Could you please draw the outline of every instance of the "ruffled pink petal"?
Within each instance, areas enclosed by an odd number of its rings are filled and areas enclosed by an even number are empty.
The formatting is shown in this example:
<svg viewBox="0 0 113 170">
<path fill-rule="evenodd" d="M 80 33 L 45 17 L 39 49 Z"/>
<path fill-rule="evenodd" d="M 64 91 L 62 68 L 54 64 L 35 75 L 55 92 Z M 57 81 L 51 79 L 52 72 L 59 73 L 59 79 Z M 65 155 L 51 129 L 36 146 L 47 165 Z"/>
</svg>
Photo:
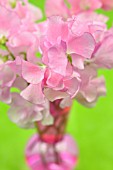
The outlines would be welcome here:
<svg viewBox="0 0 113 170">
<path fill-rule="evenodd" d="M 85 22 L 90 22 L 95 21 L 93 22 L 97 21 L 105 23 L 107 22 L 109 18 L 106 16 L 102 14 L 98 14 L 93 11 L 87 11 L 77 14 L 77 18 L 82 24 L 83 20 Z"/>
<path fill-rule="evenodd" d="M 25 100 L 21 97 L 19 93 L 13 93 L 12 96 L 12 101 L 10 105 L 10 108 L 8 112 L 8 115 L 11 121 L 15 123 L 20 127 L 25 128 L 33 128 L 34 126 L 34 122 L 42 120 L 43 117 L 40 111 L 40 106 L 38 110 L 37 108 L 37 112 L 35 112 L 35 108 L 36 106 L 29 102 Z"/>
<path fill-rule="evenodd" d="M 68 63 L 67 58 L 65 53 L 62 49 L 58 49 L 54 47 L 53 47 L 49 49 L 48 54 L 48 61 L 49 59 L 48 63 L 49 67 L 55 72 L 62 75 L 65 75 L 66 73 L 67 61 Z"/>
<path fill-rule="evenodd" d="M 71 5 L 72 9 L 72 13 L 74 13 L 75 15 L 75 13 L 87 10 L 94 10 L 99 8 L 103 5 L 102 4 L 100 0 L 81 0 L 83 1 L 78 0 L 74 1 L 76 0 L 68 0 Z"/>
<path fill-rule="evenodd" d="M 98 78 L 95 78 L 91 80 L 90 81 L 86 86 L 87 87 L 83 87 L 85 88 L 81 90 L 80 93 L 77 94 L 76 98 L 78 101 L 79 102 L 83 105 L 87 107 L 93 107 L 95 106 L 97 101 L 100 96 L 104 96 L 106 95 L 106 91 L 105 80 L 103 76 L 102 76 Z"/>
<path fill-rule="evenodd" d="M 44 93 L 47 99 L 52 102 L 58 99 L 62 99 L 68 97 L 69 95 L 65 92 L 57 91 L 52 89 L 46 88 L 44 91 Z"/>
<path fill-rule="evenodd" d="M 21 90 L 24 90 L 27 86 L 28 85 L 26 81 L 21 77 L 17 77 L 12 86 L 17 88 Z"/>
<path fill-rule="evenodd" d="M 7 62 L 6 64 L 4 64 L 0 65 L 0 70 L 1 68 L 0 75 L 0 81 L 1 81 L 0 85 L 3 87 L 8 86 L 6 87 L 11 87 L 16 77 L 16 75 L 15 74 L 9 66 Z"/>
<path fill-rule="evenodd" d="M 77 78 L 71 78 L 73 79 L 66 80 L 64 81 L 64 85 L 67 90 L 67 93 L 73 98 L 78 92 L 80 87 L 80 83 Z"/>
<path fill-rule="evenodd" d="M 32 102 L 30 103 L 39 104 L 43 104 L 45 101 L 44 95 L 42 91 L 42 87 L 40 82 L 39 84 L 35 85 L 30 84 L 28 87 L 21 92 L 21 96 L 26 100 Z"/>
<path fill-rule="evenodd" d="M 63 99 L 62 100 L 60 103 L 60 107 L 63 108 L 70 107 L 72 104 L 72 100 L 70 96 L 68 97 L 67 97 Z"/>
<path fill-rule="evenodd" d="M 98 67 L 103 68 L 112 69 L 113 67 L 113 36 L 110 36 L 104 40 L 103 41 L 102 43 L 94 55 L 95 59 L 94 57 L 94 62 Z"/>
<path fill-rule="evenodd" d="M 68 33 L 68 24 L 67 26 L 66 22 L 63 21 L 62 17 L 58 16 L 52 16 L 54 17 L 50 17 L 48 21 L 47 30 L 47 35 L 48 41 L 49 41 L 54 44 L 55 43 L 59 40 L 57 39 L 60 38 L 60 39 L 65 41 L 67 39 Z"/>
<path fill-rule="evenodd" d="M 113 1 L 111 0 L 101 0 L 102 4 L 102 8 L 105 10 L 112 10 L 113 8 Z"/>
<path fill-rule="evenodd" d="M 74 66 L 79 69 L 84 69 L 84 58 L 76 54 L 71 54 L 72 62 L 73 66 Z"/>
<path fill-rule="evenodd" d="M 85 58 L 91 58 L 91 56 L 95 48 L 95 41 L 91 34 L 87 33 L 85 33 L 81 36 L 76 38 L 74 38 L 68 42 L 68 53 L 75 53 L 79 55 L 84 57 Z"/>
<path fill-rule="evenodd" d="M 29 19 L 29 23 L 31 20 L 33 22 L 38 20 L 42 18 L 42 14 L 41 10 L 37 7 L 33 5 L 28 3 L 29 2 L 25 2 L 25 5 L 22 5 L 22 2 L 17 2 L 17 4 L 15 10 L 15 11 L 21 19 L 26 20 L 24 19 Z"/>
<path fill-rule="evenodd" d="M 43 80 L 44 76 L 45 69 L 42 69 L 42 68 L 31 63 L 23 60 L 22 63 L 22 75 L 24 79 L 28 82 L 33 84 L 37 84 L 41 82 Z"/>
<path fill-rule="evenodd" d="M 46 9 L 45 9 L 47 17 L 54 16 L 52 15 L 57 15 L 61 16 L 65 18 L 67 18 L 67 17 L 69 14 L 70 13 L 69 10 L 64 2 L 64 0 L 56 0 L 58 1 L 50 0 L 46 0 L 46 7 L 45 5 Z"/>
<path fill-rule="evenodd" d="M 42 10 L 41 12 L 40 8 L 37 7 L 32 4 L 29 4 L 28 2 L 28 10 L 29 14 L 33 21 L 36 21 L 42 19 L 43 15 L 42 14 Z"/>
<path fill-rule="evenodd" d="M 12 11 L 7 9 L 1 5 L 0 8 L 0 12 L 1 10 L 0 15 L 0 34 L 4 36 L 9 36 L 9 35 L 14 33 L 17 32 L 20 26 L 20 20 L 18 16 L 15 12 Z"/>
<path fill-rule="evenodd" d="M 64 85 L 63 84 L 63 76 L 54 72 L 50 70 L 49 73 L 48 78 L 46 82 L 47 84 L 50 88 L 54 88 L 58 90 L 59 88 L 59 90 L 63 89 Z"/>
<path fill-rule="evenodd" d="M 10 91 L 10 88 L 6 87 L 2 88 L 0 88 L 0 101 L 1 101 L 7 104 L 10 104 L 12 99 Z"/>
</svg>

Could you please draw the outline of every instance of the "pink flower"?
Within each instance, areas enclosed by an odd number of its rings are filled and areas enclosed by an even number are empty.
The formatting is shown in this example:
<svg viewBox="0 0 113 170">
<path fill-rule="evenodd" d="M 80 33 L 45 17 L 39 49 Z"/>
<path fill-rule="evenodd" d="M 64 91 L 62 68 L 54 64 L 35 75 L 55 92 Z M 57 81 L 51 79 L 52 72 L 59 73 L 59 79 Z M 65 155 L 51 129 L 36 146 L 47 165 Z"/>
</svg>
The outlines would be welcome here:
<svg viewBox="0 0 113 170">
<path fill-rule="evenodd" d="M 111 0 L 101 0 L 102 4 L 102 8 L 105 10 L 109 10 L 113 9 L 113 1 Z"/>
<path fill-rule="evenodd" d="M 15 10 L 15 11 L 22 20 L 27 20 L 29 22 L 33 21 L 31 22 L 33 22 L 38 20 L 42 18 L 42 14 L 41 10 L 37 7 L 31 4 L 26 1 L 24 6 L 21 1 L 18 1 L 14 10 Z"/>
<path fill-rule="evenodd" d="M 45 101 L 47 102 L 43 105 L 35 105 L 25 100 L 17 93 L 12 93 L 12 101 L 10 105 L 10 108 L 8 112 L 8 115 L 12 122 L 16 123 L 19 126 L 23 128 L 34 128 L 35 125 L 33 124 L 37 121 L 42 121 L 42 124 L 47 125 L 49 125 L 53 123 L 53 119 L 49 112 L 49 102 Z"/>
<path fill-rule="evenodd" d="M 73 0 L 68 0 L 71 5 L 71 9 L 73 14 L 83 11 L 88 10 L 92 10 L 92 11 L 96 9 L 101 8 L 102 5 L 100 0 L 75 0 L 77 1 Z"/>
<path fill-rule="evenodd" d="M 68 5 L 65 2 L 64 0 L 60 0 L 54 1 L 50 0 L 46 0 L 45 11 L 46 11 L 46 15 L 49 17 L 55 15 L 59 15 L 65 18 L 66 18 L 74 14 L 76 14 L 80 13 L 84 11 L 93 11 L 97 9 L 102 7 L 102 3 L 101 0 L 68 0 L 68 4 Z M 69 4 L 71 7 L 72 8 L 68 8 L 68 7 Z"/>
<path fill-rule="evenodd" d="M 9 64 L 0 64 L 0 100 L 5 103 L 9 104 L 11 102 L 11 98 L 10 89 L 14 82 L 16 77 L 15 73 L 14 73 L 8 65 Z"/>
<path fill-rule="evenodd" d="M 88 66 L 86 66 L 85 70 L 81 71 L 80 70 L 81 80 L 81 87 L 79 92 L 76 97 L 77 101 L 81 103 L 83 105 L 89 107 L 94 107 L 97 101 L 100 96 L 104 96 L 106 95 L 106 91 L 105 80 L 103 76 L 99 77 L 97 77 L 97 72 L 95 68 Z"/>
<path fill-rule="evenodd" d="M 81 27 L 82 23 L 77 21 L 76 26 L 75 24 L 76 20 L 75 18 L 71 18 L 71 19 L 67 21 L 62 21 L 64 20 L 60 17 L 54 16 L 55 17 L 51 17 L 48 21 L 47 32 L 45 32 L 45 39 L 41 40 L 41 48 L 43 55 L 43 59 L 42 57 L 43 62 L 56 72 L 63 75 L 64 74 L 63 71 L 65 72 L 67 63 L 68 62 L 67 57 L 70 61 L 72 58 L 72 62 L 73 66 L 80 67 L 78 68 L 83 68 L 83 62 L 85 58 L 91 58 L 91 56 L 95 48 L 95 41 L 93 37 L 90 32 L 89 28 L 89 24 L 88 22 L 84 22 L 84 26 L 85 24 L 87 28 L 85 31 L 83 27 Z M 56 59 L 53 57 L 56 56 Z M 57 32 L 56 30 L 55 28 L 57 28 Z M 61 67 L 61 70 L 57 70 L 60 69 Z M 79 63 L 79 64 L 77 63 L 78 61 Z"/>
<path fill-rule="evenodd" d="M 102 41 L 94 54 L 93 62 L 94 60 L 94 63 L 98 66 L 96 67 L 103 68 L 112 69 L 113 67 L 113 35 L 109 35 L 109 36 L 104 38 L 103 41 Z"/>
<path fill-rule="evenodd" d="M 59 0 L 55 1 L 51 0 L 46 0 L 46 3 L 45 8 L 47 17 L 49 17 L 53 15 L 58 15 L 63 17 L 66 18 L 70 15 L 69 9 L 67 7 L 64 1 L 65 0 Z"/>
<path fill-rule="evenodd" d="M 0 5 L 0 12 L 1 10 L 0 15 L 0 38 L 4 37 L 2 36 L 8 37 L 12 34 L 13 34 L 17 32 L 20 26 L 20 20 L 18 16 L 15 12 L 11 11 Z"/>
<path fill-rule="evenodd" d="M 75 96 L 79 89 L 80 80 L 78 75 L 71 75 L 71 77 L 62 76 L 62 74 L 59 74 L 55 72 L 42 67 L 42 68 L 29 63 L 30 62 L 23 61 L 22 64 L 22 76 L 30 85 L 25 89 L 21 92 L 22 97 L 27 100 L 35 104 L 43 104 L 45 101 L 45 96 L 49 101 L 53 101 L 57 99 L 61 99 L 66 97 L 66 98 L 70 96 L 71 97 Z M 58 77 L 57 82 L 56 80 L 56 76 Z M 73 82 L 76 85 L 72 86 Z"/>
<path fill-rule="evenodd" d="M 19 56 L 17 55 L 24 57 L 24 54 L 27 55 L 26 53 L 27 53 L 33 44 L 33 43 L 35 44 L 37 40 L 35 36 L 30 32 L 26 31 L 24 31 L 20 33 L 17 32 L 15 35 L 10 36 L 9 41 L 8 40 L 7 45 L 10 50 L 15 56 Z"/>
</svg>

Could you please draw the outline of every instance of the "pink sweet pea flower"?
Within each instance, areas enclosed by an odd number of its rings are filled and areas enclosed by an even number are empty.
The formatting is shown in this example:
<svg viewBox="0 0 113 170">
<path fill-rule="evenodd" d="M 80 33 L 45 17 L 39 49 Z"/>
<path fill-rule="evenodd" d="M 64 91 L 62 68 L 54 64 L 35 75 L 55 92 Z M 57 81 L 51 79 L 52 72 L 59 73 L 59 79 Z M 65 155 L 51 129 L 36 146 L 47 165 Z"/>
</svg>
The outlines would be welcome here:
<svg viewBox="0 0 113 170">
<path fill-rule="evenodd" d="M 20 20 L 18 16 L 15 12 L 11 11 L 0 5 L 0 12 L 1 10 L 0 15 L 0 38 L 4 37 L 5 36 L 6 38 L 10 36 L 12 34 L 16 33 L 18 30 L 20 26 Z"/>
<path fill-rule="evenodd" d="M 86 66 L 85 70 L 84 71 L 80 71 L 81 79 L 81 87 L 79 92 L 76 97 L 77 101 L 81 103 L 83 105 L 87 107 L 94 107 L 97 101 L 100 96 L 104 96 L 106 95 L 106 91 L 105 80 L 103 76 L 99 77 L 97 77 L 97 73 L 96 68 L 90 67 L 91 66 Z"/>
<path fill-rule="evenodd" d="M 84 11 L 93 11 L 97 9 L 102 7 L 102 3 L 101 0 L 68 0 L 68 4 L 68 5 L 65 2 L 64 0 L 59 0 L 55 1 L 51 0 L 46 0 L 45 10 L 46 12 L 47 17 L 49 17 L 55 15 L 59 15 L 63 17 L 64 18 L 66 18 L 74 14 L 76 14 L 80 13 Z M 72 8 L 68 8 L 68 7 L 69 4 L 71 7 Z"/>
<path fill-rule="evenodd" d="M 102 68 L 112 69 L 113 67 L 113 35 L 109 35 L 109 36 L 104 38 L 103 40 L 94 54 L 94 56 L 93 60 L 97 67 Z"/>
<path fill-rule="evenodd" d="M 6 64 L 2 63 L 4 64 L 0 64 L 0 100 L 5 103 L 9 104 L 11 102 L 11 98 L 10 89 L 15 80 L 16 76 L 15 74 L 8 65 L 6 62 Z"/>
<path fill-rule="evenodd" d="M 78 13 L 86 10 L 92 10 L 92 11 L 96 9 L 101 8 L 102 5 L 100 0 L 68 0 L 71 5 L 72 14 Z"/>
<path fill-rule="evenodd" d="M 23 99 L 20 95 L 21 94 L 16 93 L 12 93 L 12 101 L 10 105 L 10 108 L 8 112 L 8 115 L 12 122 L 16 123 L 19 126 L 23 128 L 34 128 L 34 122 L 39 121 L 43 121 L 41 122 L 45 125 L 49 125 L 53 123 L 53 119 L 49 112 L 49 104 L 46 100 L 46 103 L 43 105 L 35 105 Z"/>
<path fill-rule="evenodd" d="M 22 77 L 29 83 L 31 83 L 25 90 L 21 92 L 21 95 L 27 100 L 32 102 L 36 104 L 41 104 L 45 102 L 45 100 L 44 95 L 42 89 L 42 81 L 44 78 L 45 68 L 38 66 L 35 65 L 23 60 L 22 63 Z"/>
<path fill-rule="evenodd" d="M 113 8 L 113 0 L 101 0 L 102 4 L 102 8 L 105 10 L 112 10 Z"/>
<path fill-rule="evenodd" d="M 58 15 L 63 17 L 66 18 L 70 15 L 70 12 L 64 1 L 65 0 L 59 0 L 55 1 L 51 0 L 46 0 L 45 10 L 46 12 L 47 17 L 49 17 L 53 15 Z"/>
<path fill-rule="evenodd" d="M 67 21 L 62 21 L 64 20 L 60 17 L 56 16 L 52 17 L 48 20 L 47 32 L 45 32 L 45 40 L 44 37 L 41 43 L 41 48 L 43 56 L 42 61 L 43 59 L 43 62 L 56 72 L 60 74 L 64 75 L 63 70 L 65 73 L 67 62 L 68 62 L 67 58 L 71 59 L 70 56 L 71 54 L 72 56 L 72 64 L 77 67 L 82 68 L 83 68 L 83 62 L 85 58 L 91 58 L 91 56 L 95 48 L 95 41 L 93 37 L 90 32 L 88 23 L 85 23 L 88 28 L 87 27 L 87 32 L 82 26 L 81 30 L 81 34 L 79 29 L 81 27 L 81 23 L 75 26 L 74 31 L 73 30 L 73 25 L 75 22 L 75 18 L 71 18 L 71 19 Z M 76 64 L 78 60 L 79 60 L 79 65 Z M 57 62 L 54 57 L 55 55 L 57 59 Z M 57 32 L 56 30 L 55 28 L 57 28 Z"/>
<path fill-rule="evenodd" d="M 19 2 L 16 2 L 16 6 L 14 10 L 15 10 L 15 11 L 22 20 L 27 20 L 29 22 L 33 21 L 31 22 L 33 22 L 38 20 L 42 18 L 42 14 L 41 10 L 37 7 L 27 2 L 29 1 L 26 1 L 25 4 L 24 6 L 21 1 L 17 1 Z"/>
</svg>

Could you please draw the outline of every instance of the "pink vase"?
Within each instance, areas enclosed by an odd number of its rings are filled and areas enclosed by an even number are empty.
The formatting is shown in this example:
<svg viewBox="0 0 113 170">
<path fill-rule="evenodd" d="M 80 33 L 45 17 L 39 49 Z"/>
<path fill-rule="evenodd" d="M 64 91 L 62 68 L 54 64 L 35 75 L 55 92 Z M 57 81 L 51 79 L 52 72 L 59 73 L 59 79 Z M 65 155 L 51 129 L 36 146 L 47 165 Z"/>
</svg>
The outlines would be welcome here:
<svg viewBox="0 0 113 170">
<path fill-rule="evenodd" d="M 50 126 L 44 126 L 40 123 L 42 122 L 36 122 L 36 126 L 38 129 L 39 134 L 34 135 L 30 140 L 26 148 L 26 160 L 28 165 L 31 169 L 32 170 L 73 170 L 77 163 L 78 153 L 77 145 L 75 143 L 73 139 L 70 135 L 65 135 L 65 130 L 67 122 L 68 115 L 70 110 L 70 108 L 61 109 L 59 106 L 59 101 L 57 101 L 55 102 L 50 104 L 50 111 L 51 113 L 54 117 L 54 124 Z"/>
</svg>

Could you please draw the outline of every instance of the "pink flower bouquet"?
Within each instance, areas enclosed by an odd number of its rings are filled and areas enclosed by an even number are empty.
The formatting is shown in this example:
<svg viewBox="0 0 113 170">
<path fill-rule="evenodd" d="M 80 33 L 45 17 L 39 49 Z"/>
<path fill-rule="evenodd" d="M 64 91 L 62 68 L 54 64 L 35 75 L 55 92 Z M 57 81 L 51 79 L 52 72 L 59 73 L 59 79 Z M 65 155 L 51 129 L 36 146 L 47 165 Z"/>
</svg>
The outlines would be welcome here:
<svg viewBox="0 0 113 170">
<path fill-rule="evenodd" d="M 62 0 L 46 0 L 45 8 L 46 10 L 47 20 L 40 22 L 39 21 L 43 16 L 39 8 L 35 7 L 26 0 L 0 0 L 0 71 L 0 100 L 10 106 L 8 113 L 9 118 L 21 128 L 37 128 L 39 134 L 35 135 L 29 142 L 26 149 L 26 161 L 32 170 L 72 170 L 77 163 L 78 155 L 78 149 L 71 136 L 65 134 L 65 128 L 68 120 L 68 116 L 73 100 L 77 100 L 81 104 L 87 107 L 94 107 L 99 97 L 106 95 L 105 81 L 104 76 L 98 76 L 98 69 L 113 69 L 113 28 L 107 29 L 106 23 L 108 19 L 105 15 L 97 14 L 94 10 L 99 8 L 108 9 L 113 9 L 113 1 L 97 0 L 69 0 L 67 4 Z M 14 88 L 16 88 L 16 92 L 12 92 Z"/>
</svg>

